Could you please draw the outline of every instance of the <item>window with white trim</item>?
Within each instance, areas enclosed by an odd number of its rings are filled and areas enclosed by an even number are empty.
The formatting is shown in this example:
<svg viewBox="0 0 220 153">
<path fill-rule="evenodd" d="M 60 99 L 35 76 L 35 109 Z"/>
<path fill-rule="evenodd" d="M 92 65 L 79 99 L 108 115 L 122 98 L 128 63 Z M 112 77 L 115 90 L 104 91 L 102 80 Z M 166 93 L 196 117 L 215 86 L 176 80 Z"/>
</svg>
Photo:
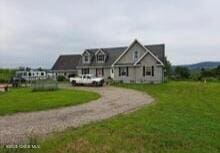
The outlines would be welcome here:
<svg viewBox="0 0 220 153">
<path fill-rule="evenodd" d="M 154 66 L 143 66 L 143 76 L 154 76 Z"/>
<path fill-rule="evenodd" d="M 104 61 L 104 55 L 102 54 L 98 54 L 97 57 L 97 61 Z"/>
<path fill-rule="evenodd" d="M 128 67 L 119 67 L 119 76 L 129 76 L 129 72 Z"/>
<path fill-rule="evenodd" d="M 89 57 L 87 56 L 89 55 L 85 55 L 84 57 L 84 61 L 87 62 L 88 62 Z"/>
<path fill-rule="evenodd" d="M 103 53 L 99 52 L 96 56 L 97 62 L 104 62 L 105 58 L 105 55 Z"/>
<path fill-rule="evenodd" d="M 83 58 L 82 56 L 83 60 L 83 63 L 90 63 L 90 56 L 89 52 L 85 51 L 83 54 Z"/>
<path fill-rule="evenodd" d="M 133 57 L 134 62 L 138 60 L 139 56 L 139 52 L 136 50 L 135 52 L 134 50 Z"/>
<path fill-rule="evenodd" d="M 149 67 L 145 67 L 145 70 L 146 76 L 150 76 L 152 71 L 151 68 L 152 67 L 147 66 Z"/>
<path fill-rule="evenodd" d="M 83 68 L 82 70 L 82 74 L 89 74 L 89 68 Z"/>
</svg>

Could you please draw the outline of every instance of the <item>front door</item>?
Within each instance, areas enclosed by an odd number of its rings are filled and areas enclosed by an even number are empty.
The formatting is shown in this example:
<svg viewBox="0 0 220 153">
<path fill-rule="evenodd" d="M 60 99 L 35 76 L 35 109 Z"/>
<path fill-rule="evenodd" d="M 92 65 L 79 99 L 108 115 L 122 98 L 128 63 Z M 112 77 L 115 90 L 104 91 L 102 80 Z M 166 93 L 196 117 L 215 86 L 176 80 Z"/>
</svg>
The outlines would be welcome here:
<svg viewBox="0 0 220 153">
<path fill-rule="evenodd" d="M 96 71 L 96 76 L 99 77 L 103 77 L 104 75 L 104 69 L 102 68 L 97 68 Z"/>
</svg>

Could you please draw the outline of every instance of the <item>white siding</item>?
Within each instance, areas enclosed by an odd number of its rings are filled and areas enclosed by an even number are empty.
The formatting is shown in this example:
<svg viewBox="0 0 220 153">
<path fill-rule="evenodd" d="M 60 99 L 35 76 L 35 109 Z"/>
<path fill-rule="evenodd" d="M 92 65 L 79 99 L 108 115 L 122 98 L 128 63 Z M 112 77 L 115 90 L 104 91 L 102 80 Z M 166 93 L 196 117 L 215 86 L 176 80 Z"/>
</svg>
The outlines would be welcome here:
<svg viewBox="0 0 220 153">
<path fill-rule="evenodd" d="M 140 65 L 141 66 L 135 67 L 129 67 L 129 76 L 119 76 L 119 68 L 117 67 L 114 68 L 114 80 L 117 81 L 122 81 L 126 83 L 132 82 L 141 83 L 161 83 L 163 80 L 163 67 L 158 65 L 156 59 L 154 58 L 149 54 L 148 54 L 141 60 Z M 154 66 L 154 76 L 143 76 L 143 66 L 148 67 L 146 66 L 150 67 Z"/>
<path fill-rule="evenodd" d="M 138 51 L 139 53 L 139 58 L 146 52 L 144 48 L 140 45 L 140 44 L 136 43 L 125 53 L 126 54 L 122 56 L 122 58 L 115 64 L 119 63 L 117 64 L 126 63 L 134 63 L 133 58 L 134 51 Z"/>
<path fill-rule="evenodd" d="M 113 78 L 113 80 L 118 81 L 122 81 L 126 83 L 132 82 L 141 83 L 161 83 L 163 80 L 163 67 L 159 65 L 157 65 L 157 61 L 152 55 L 148 54 L 138 63 L 141 63 L 137 66 L 133 66 L 133 64 L 137 61 L 134 61 L 134 52 L 137 51 L 139 52 L 139 58 L 143 56 L 147 51 L 137 42 L 135 43 L 134 43 L 124 55 L 119 60 L 115 65 L 118 65 L 113 68 L 113 74 L 111 68 L 105 68 L 104 71 L 104 77 L 106 80 L 109 76 Z M 128 68 L 129 72 L 129 75 L 127 76 L 119 76 L 119 67 L 118 67 L 120 64 L 125 66 L 126 68 L 126 64 L 130 66 Z M 154 67 L 154 76 L 143 76 L 143 66 L 148 67 Z M 96 68 L 90 68 L 90 74 L 96 75 Z M 81 74 L 81 70 L 79 71 L 78 69 L 78 74 Z"/>
<path fill-rule="evenodd" d="M 156 61 L 157 62 L 150 54 L 148 54 L 141 60 L 140 64 L 141 66 L 136 68 L 136 78 L 137 82 L 144 82 L 149 83 L 153 82 L 154 83 L 158 83 L 162 82 L 163 78 L 163 67 L 158 65 L 157 65 Z M 150 66 L 148 67 L 154 66 L 154 76 L 143 76 L 143 66 Z"/>
<path fill-rule="evenodd" d="M 119 68 L 117 67 L 115 68 L 114 69 L 114 80 L 117 81 L 122 81 L 126 83 L 133 82 L 135 82 L 135 68 L 133 67 L 128 67 L 128 72 L 129 70 L 128 75 L 129 76 L 119 76 Z"/>
<path fill-rule="evenodd" d="M 104 79 L 106 79 L 111 76 L 110 71 L 112 69 L 108 68 L 104 68 Z M 95 76 L 96 76 L 96 68 L 89 68 L 89 74 L 91 74 Z M 78 69 L 77 72 L 78 70 L 78 75 L 81 75 L 82 73 L 82 69 Z"/>
</svg>

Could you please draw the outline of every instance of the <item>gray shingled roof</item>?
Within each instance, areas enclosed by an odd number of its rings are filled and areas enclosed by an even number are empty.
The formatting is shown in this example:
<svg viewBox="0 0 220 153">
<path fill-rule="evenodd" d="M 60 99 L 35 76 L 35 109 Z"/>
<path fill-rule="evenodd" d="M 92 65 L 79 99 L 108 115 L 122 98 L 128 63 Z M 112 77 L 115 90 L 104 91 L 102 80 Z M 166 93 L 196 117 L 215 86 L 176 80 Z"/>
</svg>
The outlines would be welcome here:
<svg viewBox="0 0 220 153">
<path fill-rule="evenodd" d="M 90 64 L 86 64 L 82 63 L 82 60 L 81 55 L 61 55 L 57 60 L 52 69 L 53 70 L 65 70 L 76 69 L 76 67 L 87 66 L 104 66 L 108 67 L 112 65 L 117 58 L 128 48 L 126 47 L 116 47 L 114 48 L 102 48 L 102 50 L 106 53 L 107 57 L 105 63 L 97 63 L 95 59 L 95 53 L 101 48 L 89 49 L 85 49 L 92 55 L 92 59 Z M 144 46 L 148 49 L 163 62 L 164 62 L 165 56 L 165 45 L 163 44 L 158 44 L 156 45 L 146 45 Z"/>
<path fill-rule="evenodd" d="M 128 47 L 118 47 L 114 48 L 100 48 L 107 54 L 107 58 L 105 62 L 106 63 L 97 63 L 94 56 L 97 50 L 98 52 L 99 48 L 93 49 L 85 49 L 90 53 L 93 55 L 91 63 L 89 64 L 82 63 L 82 61 L 81 59 L 78 66 L 80 67 L 81 66 L 111 66 L 114 62 L 127 48 Z M 148 49 L 163 62 L 164 62 L 165 56 L 165 45 L 163 44 L 157 44 L 155 45 L 146 45 L 144 46 Z"/>
<path fill-rule="evenodd" d="M 82 61 L 81 59 L 78 66 L 80 67 L 81 66 L 88 66 L 86 65 L 91 66 L 111 66 L 113 63 L 122 53 L 127 47 L 118 47 L 116 48 L 102 48 L 103 52 L 105 52 L 107 56 L 106 61 L 105 59 L 105 63 L 97 63 L 95 59 L 95 56 L 94 56 L 97 51 L 99 50 L 98 48 L 94 49 L 85 49 L 92 54 L 92 59 L 90 64 L 88 64 L 82 63 Z"/>
<path fill-rule="evenodd" d="M 165 45 L 163 44 L 158 44 L 154 45 L 145 45 L 145 48 L 149 49 L 155 56 L 157 56 L 164 64 L 165 60 Z"/>
<path fill-rule="evenodd" d="M 60 55 L 56 61 L 52 68 L 52 70 L 72 70 L 76 69 L 76 67 L 81 59 L 81 55 Z"/>
</svg>

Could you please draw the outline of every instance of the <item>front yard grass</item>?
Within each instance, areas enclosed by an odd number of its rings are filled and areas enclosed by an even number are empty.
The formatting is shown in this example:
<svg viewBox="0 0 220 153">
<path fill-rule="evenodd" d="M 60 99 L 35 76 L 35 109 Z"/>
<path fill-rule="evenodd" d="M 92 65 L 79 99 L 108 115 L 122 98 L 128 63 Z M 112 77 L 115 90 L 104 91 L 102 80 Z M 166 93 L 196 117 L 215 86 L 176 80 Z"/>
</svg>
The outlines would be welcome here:
<svg viewBox="0 0 220 153">
<path fill-rule="evenodd" d="M 9 114 L 20 112 L 26 112 L 44 110 L 54 108 L 67 106 L 80 104 L 88 102 L 92 100 L 98 99 L 100 96 L 99 94 L 92 92 L 83 91 L 72 89 L 62 89 L 55 91 L 54 91 L 32 92 L 30 88 L 14 88 L 9 90 L 9 92 L 1 93 L 0 91 L 0 115 L 4 115 Z"/>
<path fill-rule="evenodd" d="M 148 93 L 155 98 L 155 102 L 152 104 L 130 114 L 122 115 L 97 123 L 90 124 L 77 129 L 70 129 L 60 133 L 57 133 L 40 142 L 41 148 L 39 149 L 22 149 L 17 151 L 22 152 L 58 153 L 132 153 L 216 153 L 220 153 L 220 83 L 206 83 L 206 84 L 195 82 L 172 82 L 167 84 L 155 85 L 120 84 L 116 86 L 143 91 Z"/>
</svg>

